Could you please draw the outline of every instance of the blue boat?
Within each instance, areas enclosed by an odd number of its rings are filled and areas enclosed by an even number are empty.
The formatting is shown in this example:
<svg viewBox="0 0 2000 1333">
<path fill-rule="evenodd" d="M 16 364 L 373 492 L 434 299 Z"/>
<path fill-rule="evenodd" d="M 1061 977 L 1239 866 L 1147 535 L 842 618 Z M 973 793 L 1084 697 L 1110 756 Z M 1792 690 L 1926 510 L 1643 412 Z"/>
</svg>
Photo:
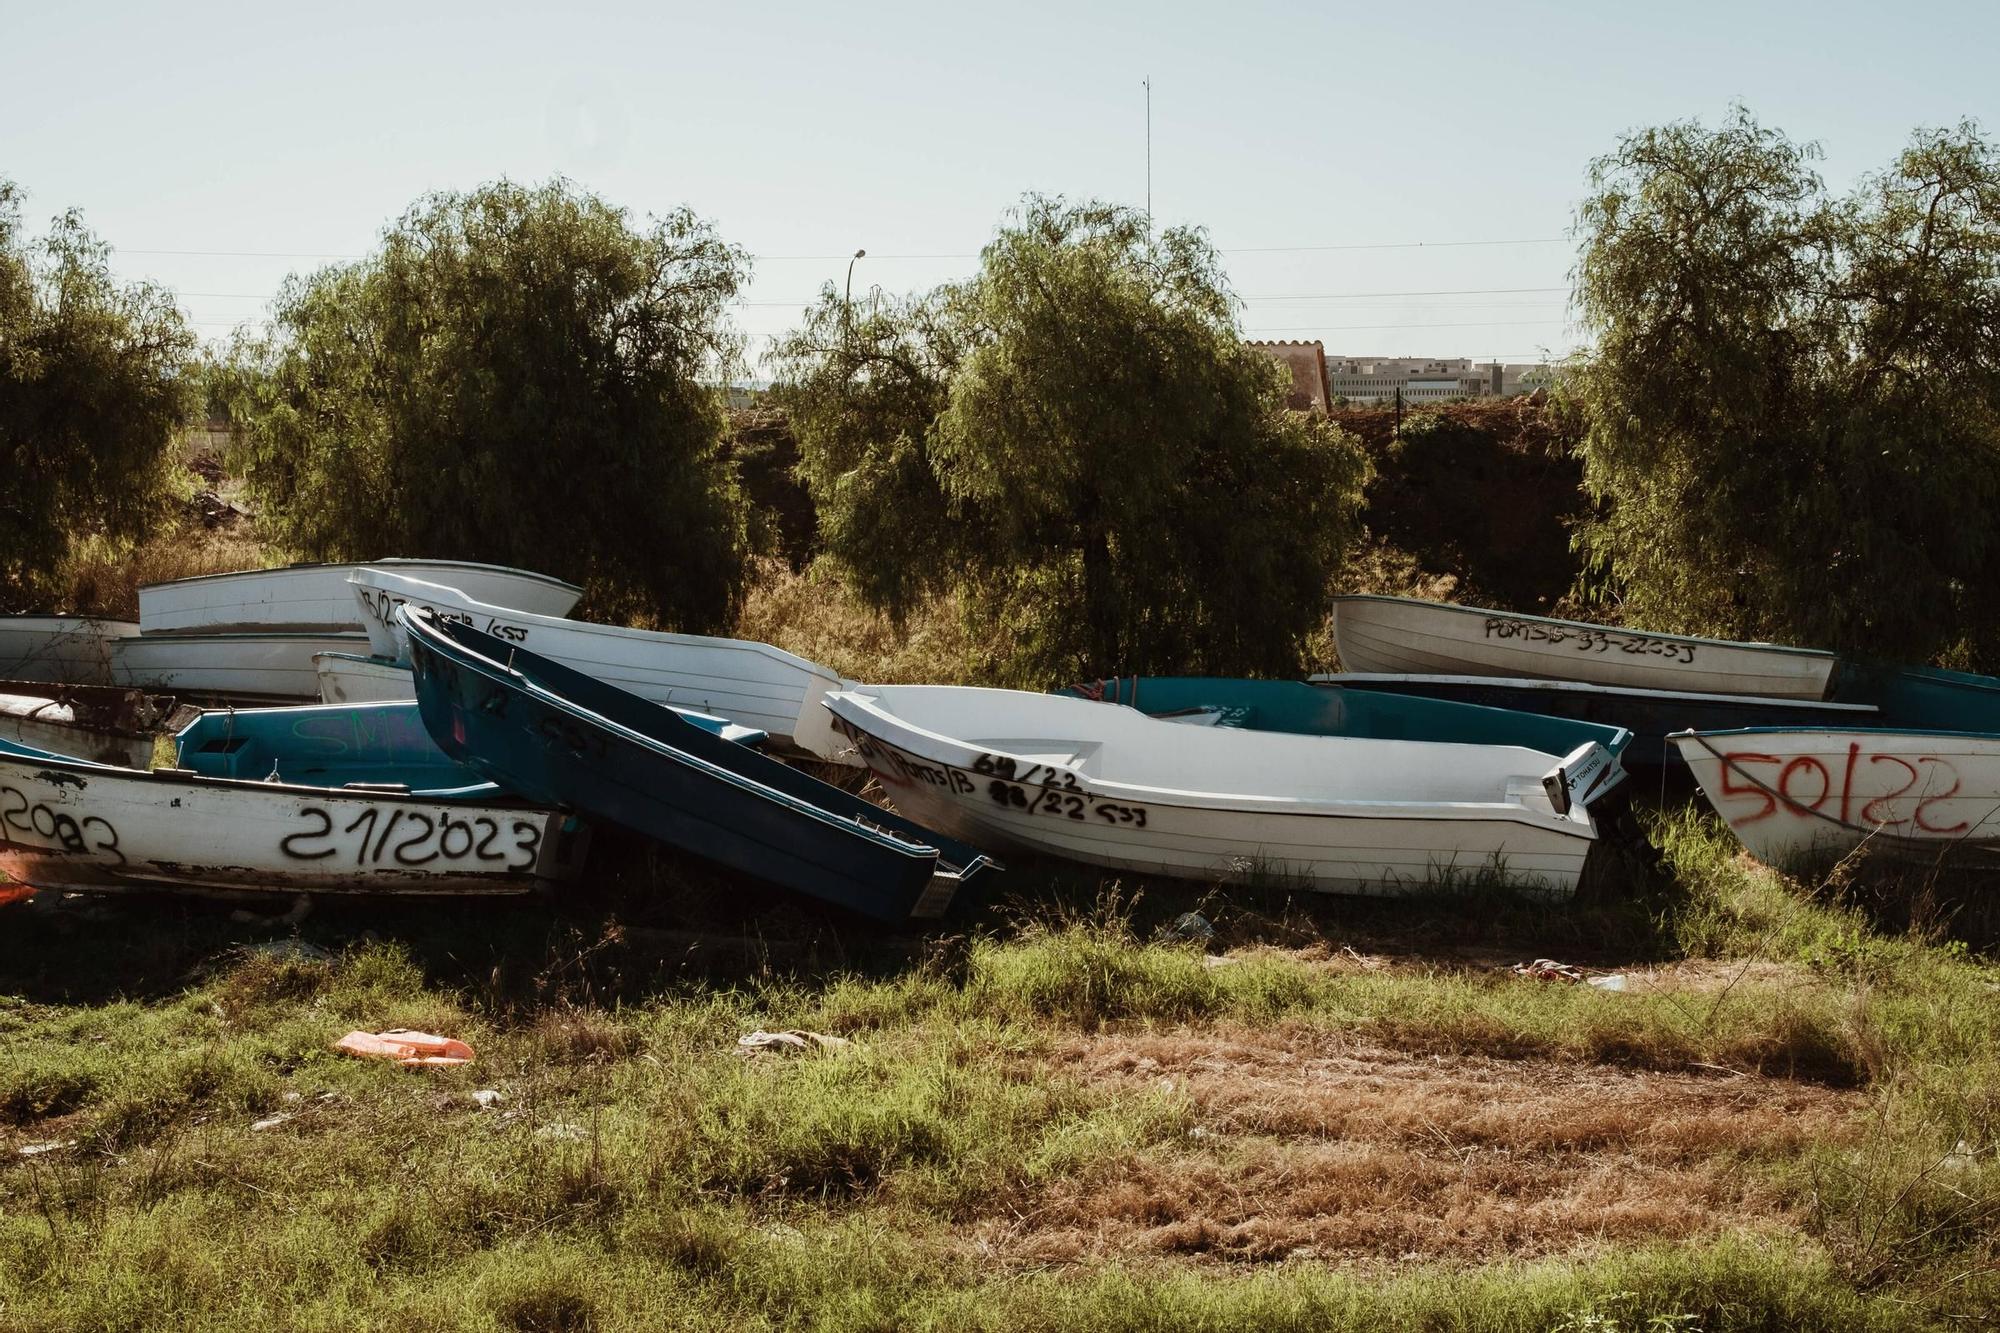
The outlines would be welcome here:
<svg viewBox="0 0 2000 1333">
<path fill-rule="evenodd" d="M 1583 789 L 1571 794 L 1584 805 L 1611 791 L 1626 776 L 1620 762 L 1634 736 L 1618 725 L 1442 699 L 1285 680 L 1127 676 L 1078 685 L 1060 692 L 1133 707 L 1154 717 L 1253 730 L 1366 739 L 1513 746 L 1562 757 L 1592 745 L 1601 746 L 1612 762 L 1586 771 Z"/>
<path fill-rule="evenodd" d="M 665 708 L 465 625 L 404 608 L 397 613 L 411 643 L 411 663 L 424 725 L 446 753 L 529 800 L 561 805 L 783 887 L 886 922 L 939 918 L 999 867 L 980 852 L 752 750 L 725 740 Z"/>
<path fill-rule="evenodd" d="M 177 733 L 178 767 L 203 776 L 324 787 L 358 786 L 416 791 L 442 798 L 491 800 L 498 794 L 493 783 L 448 755 L 429 736 L 414 700 L 351 704 L 205 711 Z M 701 714 L 685 714 L 690 723 L 733 743 L 758 744 L 765 733 Z"/>
<path fill-rule="evenodd" d="M 1681 692 L 1524 678 L 1357 673 L 1311 677 L 1313 688 L 1338 690 L 1349 695 L 1382 692 L 1621 728 L 1631 733 L 1631 742 L 1622 754 L 1625 767 L 1639 769 L 1685 768 L 1666 736 L 1684 730 L 1729 730 L 1767 726 L 1817 728 L 1885 725 L 1876 705 L 1857 701 L 1829 702 L 1756 696 Z"/>
<path fill-rule="evenodd" d="M 2000 733 L 2000 678 L 1938 668 L 1899 667 L 1845 663 L 1835 689 L 1834 699 L 1873 706 L 1879 710 L 1880 720 L 1869 725 L 1924 732 L 1971 733 Z"/>
</svg>

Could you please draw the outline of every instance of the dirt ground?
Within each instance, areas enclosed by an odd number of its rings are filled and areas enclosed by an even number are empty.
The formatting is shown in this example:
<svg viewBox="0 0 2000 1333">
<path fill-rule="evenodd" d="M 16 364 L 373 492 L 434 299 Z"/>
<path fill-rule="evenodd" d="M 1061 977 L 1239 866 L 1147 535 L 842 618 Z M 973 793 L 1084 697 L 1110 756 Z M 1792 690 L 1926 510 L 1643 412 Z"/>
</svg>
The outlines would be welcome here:
<svg viewBox="0 0 2000 1333">
<path fill-rule="evenodd" d="M 978 1229 L 979 1246 L 1015 1263 L 1070 1262 L 1151 1254 L 1257 1261 L 1291 1257 L 1362 1261 L 1521 1258 L 1619 1242 L 1675 1239 L 1790 1226 L 1757 1162 L 1841 1138 L 1862 1097 L 1819 1085 L 1752 1076 L 1666 1074 L 1537 1061 L 1414 1055 L 1328 1035 L 1246 1030 L 1236 1034 L 1108 1036 L 1077 1041 L 1058 1050 L 1056 1066 L 1087 1082 L 1133 1092 L 1148 1087 L 1190 1099 L 1197 1121 L 1180 1151 L 1134 1158 L 1112 1176 L 1063 1182 L 1006 1218 L 990 1219 Z"/>
</svg>

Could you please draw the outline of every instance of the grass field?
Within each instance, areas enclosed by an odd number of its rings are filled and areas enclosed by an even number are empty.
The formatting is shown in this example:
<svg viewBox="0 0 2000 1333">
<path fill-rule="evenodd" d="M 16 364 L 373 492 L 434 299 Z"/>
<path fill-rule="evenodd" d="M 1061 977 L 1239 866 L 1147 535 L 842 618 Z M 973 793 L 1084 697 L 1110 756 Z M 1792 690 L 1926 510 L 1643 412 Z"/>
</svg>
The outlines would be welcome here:
<svg viewBox="0 0 2000 1333">
<path fill-rule="evenodd" d="M 567 903 L 322 909 L 296 925 L 160 901 L 0 908 L 0 1329 L 1301 1328 L 1349 1327 L 1613 1330 L 1971 1327 L 1999 1311 L 2000 971 L 1932 930 L 1894 930 L 1747 863 L 1718 829 L 1683 814 L 1653 817 L 1665 870 L 1632 867 L 1588 900 L 1558 910 L 1492 892 L 1399 905 L 1121 884 L 1031 866 L 1013 876 L 1017 897 L 931 938 L 883 937 L 630 847 Z M 479 1050 L 470 1067 L 412 1072 L 334 1054 L 342 1032 L 401 1025 L 462 1037 Z M 1626 975 L 1625 991 L 1525 979 L 1500 965 L 1543 956 Z M 742 1053 L 737 1038 L 761 1027 L 841 1035 L 848 1045 L 792 1055 Z M 1165 929 L 1192 908 L 1219 928 L 1204 950 Z"/>
</svg>

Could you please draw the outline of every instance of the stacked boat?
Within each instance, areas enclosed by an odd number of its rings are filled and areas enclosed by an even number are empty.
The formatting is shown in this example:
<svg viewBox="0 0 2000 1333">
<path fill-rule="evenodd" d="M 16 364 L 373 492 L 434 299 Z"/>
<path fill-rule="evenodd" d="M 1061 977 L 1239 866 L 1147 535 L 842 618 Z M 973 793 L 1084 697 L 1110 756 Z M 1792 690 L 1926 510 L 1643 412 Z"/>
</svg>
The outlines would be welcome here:
<svg viewBox="0 0 2000 1333">
<path fill-rule="evenodd" d="M 56 620 L 0 628 L 12 668 L 66 681 L 0 683 L 0 871 L 25 884 L 69 891 L 488 894 L 544 890 L 578 873 L 594 826 L 621 828 L 732 871 L 885 923 L 928 922 L 979 900 L 1001 871 L 993 854 L 1055 857 L 1121 872 L 1356 894 L 1413 894 L 1496 880 L 1559 899 L 1576 892 L 1628 770 L 1683 766 L 1755 853 L 1774 862 L 1869 841 L 1914 852 L 1991 839 L 2000 797 L 2000 681 L 1929 671 L 1865 671 L 1820 651 L 1655 634 L 1397 598 L 1339 598 L 1335 637 L 1349 673 L 1290 681 L 1121 676 L 1049 694 L 968 687 L 863 684 L 765 643 L 632 629 L 569 618 L 581 590 L 545 575 L 467 562 L 386 560 L 207 576 L 143 588 L 137 625 Z M 812 766 L 869 769 L 883 799 L 861 797 Z"/>
<path fill-rule="evenodd" d="M 1989 855 L 2000 838 L 2000 680 L 1963 673 L 1860 663 L 1818 650 L 1650 633 L 1402 598 L 1348 597 L 1335 599 L 1335 644 L 1352 674 L 1314 677 L 1316 683 L 1345 690 L 1386 690 L 1613 723 L 1635 732 L 1629 762 L 1650 766 L 1684 765 L 1706 799 L 1754 856 L 1785 868 L 1850 853 L 1865 846 L 1888 855 L 1934 861 L 1948 854 Z"/>
</svg>

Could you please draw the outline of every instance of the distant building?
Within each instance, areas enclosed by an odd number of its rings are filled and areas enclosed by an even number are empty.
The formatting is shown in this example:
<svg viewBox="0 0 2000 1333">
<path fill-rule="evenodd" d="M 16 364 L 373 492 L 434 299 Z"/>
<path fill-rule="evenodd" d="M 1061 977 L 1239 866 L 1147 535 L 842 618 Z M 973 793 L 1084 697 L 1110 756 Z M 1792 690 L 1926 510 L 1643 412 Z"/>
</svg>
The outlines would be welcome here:
<svg viewBox="0 0 2000 1333">
<path fill-rule="evenodd" d="M 1252 341 L 1249 345 L 1266 353 L 1287 366 L 1292 375 L 1293 391 L 1288 397 L 1288 406 L 1299 411 L 1315 410 L 1325 412 L 1331 403 L 1326 359 L 1320 342 L 1274 341 Z"/>
<path fill-rule="evenodd" d="M 1555 372 L 1550 365 L 1534 363 L 1475 363 L 1468 359 L 1440 359 L 1328 356 L 1319 342 L 1253 342 L 1249 344 L 1285 363 L 1293 374 L 1292 406 L 1299 409 L 1322 408 L 1341 400 L 1357 405 L 1393 401 L 1400 390 L 1404 404 L 1524 395 L 1552 382 Z"/>
</svg>

